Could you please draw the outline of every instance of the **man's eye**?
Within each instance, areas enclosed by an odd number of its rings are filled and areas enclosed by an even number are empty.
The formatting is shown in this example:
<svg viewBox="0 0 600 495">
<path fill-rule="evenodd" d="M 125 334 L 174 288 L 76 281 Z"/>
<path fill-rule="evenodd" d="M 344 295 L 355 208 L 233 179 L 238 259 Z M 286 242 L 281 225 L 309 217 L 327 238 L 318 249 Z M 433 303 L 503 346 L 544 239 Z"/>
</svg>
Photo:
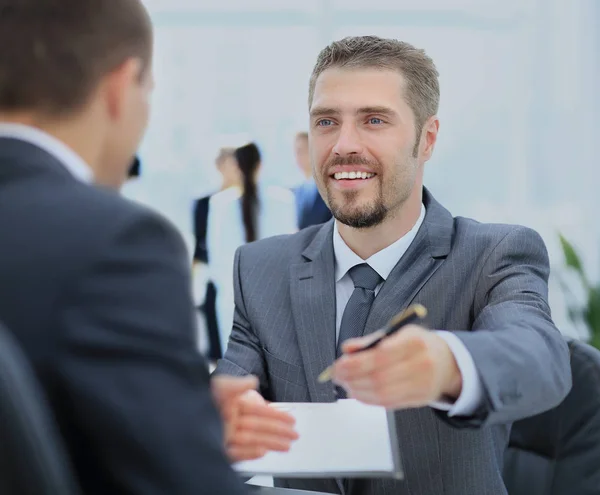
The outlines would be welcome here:
<svg viewBox="0 0 600 495">
<path fill-rule="evenodd" d="M 324 127 L 332 125 L 333 123 L 331 120 L 327 119 L 322 119 L 317 122 L 318 127 L 319 126 L 323 126 Z"/>
<path fill-rule="evenodd" d="M 379 118 L 373 117 L 374 118 L 370 118 L 369 121 L 370 124 L 379 125 L 383 123 L 383 120 Z"/>
</svg>

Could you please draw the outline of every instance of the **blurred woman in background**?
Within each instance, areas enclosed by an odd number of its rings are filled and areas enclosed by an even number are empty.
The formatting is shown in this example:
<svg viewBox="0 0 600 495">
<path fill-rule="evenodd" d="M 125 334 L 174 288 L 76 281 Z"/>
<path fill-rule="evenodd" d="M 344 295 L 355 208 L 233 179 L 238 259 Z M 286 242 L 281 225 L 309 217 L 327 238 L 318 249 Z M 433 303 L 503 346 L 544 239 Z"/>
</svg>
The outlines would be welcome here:
<svg viewBox="0 0 600 495">
<path fill-rule="evenodd" d="M 210 199 L 213 194 L 195 200 L 193 210 L 193 227 L 195 240 L 194 259 L 194 291 L 197 308 L 202 318 L 199 327 L 199 331 L 204 331 L 208 341 L 206 353 L 209 360 L 214 362 L 222 357 L 222 350 L 216 312 L 216 287 L 208 271 L 208 264 L 207 231 Z M 241 186 L 241 174 L 234 154 L 236 148 L 222 148 L 215 161 L 216 167 L 222 177 L 221 191 Z"/>
<path fill-rule="evenodd" d="M 231 187 L 210 197 L 207 240 L 210 276 L 215 284 L 217 292 L 216 308 L 221 345 L 224 353 L 232 328 L 234 307 L 233 274 L 233 265 L 235 252 L 238 247 L 249 242 L 281 234 L 296 232 L 296 222 L 295 199 L 291 191 L 276 186 L 262 187 L 257 183 L 261 165 L 261 157 L 259 149 L 255 143 L 250 143 L 235 150 L 234 155 L 240 175 L 240 185 Z"/>
</svg>

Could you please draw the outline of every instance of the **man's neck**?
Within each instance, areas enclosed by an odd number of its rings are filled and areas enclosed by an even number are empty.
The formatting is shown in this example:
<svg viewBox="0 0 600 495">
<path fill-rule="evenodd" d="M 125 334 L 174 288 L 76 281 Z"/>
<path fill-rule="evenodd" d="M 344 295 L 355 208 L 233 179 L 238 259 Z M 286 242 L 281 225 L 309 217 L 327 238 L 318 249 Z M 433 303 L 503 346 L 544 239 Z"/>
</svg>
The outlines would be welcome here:
<svg viewBox="0 0 600 495">
<path fill-rule="evenodd" d="M 420 190 L 418 195 L 412 194 L 398 211 L 390 215 L 381 223 L 371 228 L 357 229 L 338 222 L 338 227 L 340 235 L 349 248 L 364 260 L 365 260 L 396 242 L 410 231 L 415 225 L 418 220 L 421 213 L 422 203 L 422 193 Z"/>
</svg>

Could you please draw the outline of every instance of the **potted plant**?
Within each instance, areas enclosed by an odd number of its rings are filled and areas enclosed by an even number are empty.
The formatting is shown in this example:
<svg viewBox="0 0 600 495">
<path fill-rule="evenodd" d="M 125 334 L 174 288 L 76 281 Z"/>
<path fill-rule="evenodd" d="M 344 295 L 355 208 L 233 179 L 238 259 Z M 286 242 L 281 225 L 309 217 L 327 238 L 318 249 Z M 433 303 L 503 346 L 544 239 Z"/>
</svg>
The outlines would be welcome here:
<svg viewBox="0 0 600 495">
<path fill-rule="evenodd" d="M 577 326 L 583 325 L 587 328 L 589 336 L 589 343 L 600 350 L 600 283 L 592 283 L 586 274 L 580 257 L 572 245 L 563 235 L 559 234 L 560 241 L 566 264 L 569 270 L 575 273 L 584 295 L 583 299 L 583 303 L 575 297 L 569 285 L 564 279 L 560 278 L 560 282 L 568 302 L 568 314 L 571 321 Z"/>
</svg>

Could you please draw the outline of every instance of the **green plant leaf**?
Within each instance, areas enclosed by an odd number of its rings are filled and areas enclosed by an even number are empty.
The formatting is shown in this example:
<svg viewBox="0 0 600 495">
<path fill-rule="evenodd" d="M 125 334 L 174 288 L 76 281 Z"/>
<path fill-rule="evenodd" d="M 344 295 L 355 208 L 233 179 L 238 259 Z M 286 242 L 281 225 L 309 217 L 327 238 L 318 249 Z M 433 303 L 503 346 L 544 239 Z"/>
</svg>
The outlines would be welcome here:
<svg viewBox="0 0 600 495">
<path fill-rule="evenodd" d="M 588 292 L 587 305 L 584 313 L 584 317 L 593 339 L 595 337 L 600 339 L 600 286 L 596 287 L 592 287 Z"/>
<path fill-rule="evenodd" d="M 580 259 L 573 246 L 562 234 L 559 234 L 559 237 L 563 253 L 565 258 L 566 264 L 570 267 L 574 269 L 583 277 L 585 277 L 582 264 Z"/>
</svg>

